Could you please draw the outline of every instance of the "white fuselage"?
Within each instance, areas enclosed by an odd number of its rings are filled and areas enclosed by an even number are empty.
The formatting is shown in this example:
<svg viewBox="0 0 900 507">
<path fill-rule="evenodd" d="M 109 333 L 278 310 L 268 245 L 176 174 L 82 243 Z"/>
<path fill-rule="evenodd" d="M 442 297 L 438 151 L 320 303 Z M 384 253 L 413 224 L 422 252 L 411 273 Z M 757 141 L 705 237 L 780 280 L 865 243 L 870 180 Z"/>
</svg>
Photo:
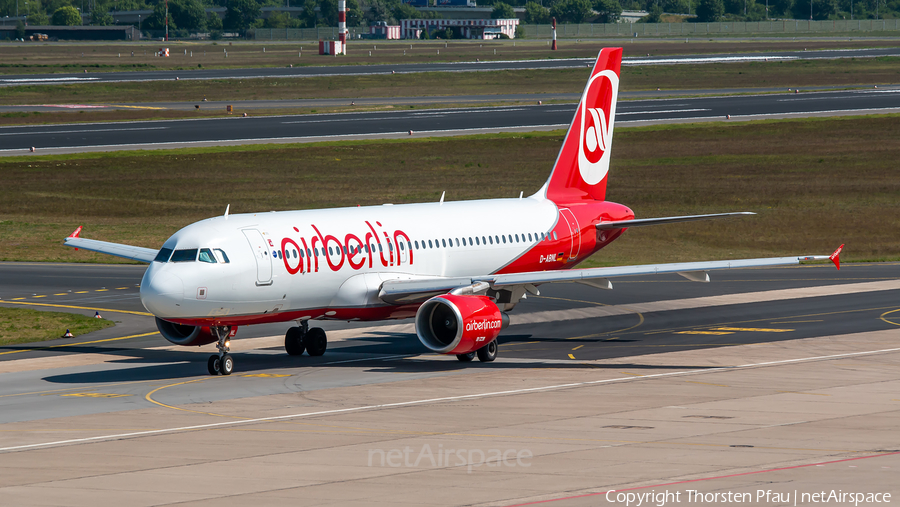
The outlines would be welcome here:
<svg viewBox="0 0 900 507">
<path fill-rule="evenodd" d="M 141 300 L 147 309 L 160 318 L 186 322 L 255 322 L 329 318 L 378 319 L 386 316 L 371 309 L 386 305 L 378 299 L 378 289 L 384 280 L 424 277 L 481 275 L 498 272 L 536 245 L 559 221 L 559 210 L 553 202 L 535 195 L 527 198 L 395 205 L 231 215 L 206 219 L 181 229 L 166 241 L 161 252 L 173 251 L 175 256 L 151 263 L 141 282 Z"/>
</svg>

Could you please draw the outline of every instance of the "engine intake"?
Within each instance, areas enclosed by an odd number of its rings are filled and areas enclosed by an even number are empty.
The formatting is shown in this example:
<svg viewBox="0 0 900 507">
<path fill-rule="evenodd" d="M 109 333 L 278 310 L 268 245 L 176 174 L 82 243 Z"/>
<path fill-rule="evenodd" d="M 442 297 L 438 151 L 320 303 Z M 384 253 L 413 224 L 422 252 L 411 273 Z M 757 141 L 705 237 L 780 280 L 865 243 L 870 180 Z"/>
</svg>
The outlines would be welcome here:
<svg viewBox="0 0 900 507">
<path fill-rule="evenodd" d="M 207 327 L 184 325 L 163 320 L 157 317 L 155 322 L 160 333 L 165 339 L 174 344 L 184 346 L 200 346 L 218 341 L 218 339 L 212 331 Z"/>
<path fill-rule="evenodd" d="M 416 316 L 416 333 L 421 343 L 431 351 L 443 354 L 464 354 L 472 352 L 493 341 L 502 329 L 509 325 L 509 317 L 500 310 L 492 300 L 485 296 L 465 296 L 448 294 L 431 298 L 419 307 Z"/>
</svg>

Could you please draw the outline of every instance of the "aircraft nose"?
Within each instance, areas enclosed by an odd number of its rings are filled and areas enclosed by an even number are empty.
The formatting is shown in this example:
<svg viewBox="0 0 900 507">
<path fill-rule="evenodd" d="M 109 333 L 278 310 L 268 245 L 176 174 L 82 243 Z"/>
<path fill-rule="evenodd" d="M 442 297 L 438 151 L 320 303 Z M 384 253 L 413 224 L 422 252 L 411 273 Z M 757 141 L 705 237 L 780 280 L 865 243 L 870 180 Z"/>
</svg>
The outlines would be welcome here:
<svg viewBox="0 0 900 507">
<path fill-rule="evenodd" d="M 178 305 L 182 303 L 184 296 L 184 287 L 182 279 L 171 273 L 164 271 L 158 271 L 152 274 L 149 269 L 142 281 L 140 289 L 140 295 L 142 303 L 149 312 L 160 317 L 177 316 Z"/>
</svg>

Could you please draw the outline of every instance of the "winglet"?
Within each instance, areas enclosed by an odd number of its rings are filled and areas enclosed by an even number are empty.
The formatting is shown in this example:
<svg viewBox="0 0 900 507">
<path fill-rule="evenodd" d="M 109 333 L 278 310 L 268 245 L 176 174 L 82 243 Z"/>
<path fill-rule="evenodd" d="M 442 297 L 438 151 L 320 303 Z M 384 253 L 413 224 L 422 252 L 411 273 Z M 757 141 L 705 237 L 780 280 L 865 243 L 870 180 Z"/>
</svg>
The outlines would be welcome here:
<svg viewBox="0 0 900 507">
<path fill-rule="evenodd" d="M 68 238 L 78 238 L 83 228 L 83 226 L 79 226 L 73 233 L 68 236 Z M 75 250 L 78 251 L 77 247 Z"/>
<path fill-rule="evenodd" d="M 834 263 L 838 270 L 840 270 L 840 259 L 839 257 L 842 250 L 844 246 L 844 244 L 843 244 L 835 250 L 829 257 L 830 260 Z"/>
</svg>

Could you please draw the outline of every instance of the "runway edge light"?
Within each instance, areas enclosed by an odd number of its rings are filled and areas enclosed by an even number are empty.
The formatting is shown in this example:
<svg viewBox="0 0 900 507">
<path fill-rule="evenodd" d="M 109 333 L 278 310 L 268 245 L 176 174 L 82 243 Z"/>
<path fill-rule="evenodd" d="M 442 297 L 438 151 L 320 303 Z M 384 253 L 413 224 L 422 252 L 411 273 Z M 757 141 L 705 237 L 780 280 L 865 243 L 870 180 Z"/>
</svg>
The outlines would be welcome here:
<svg viewBox="0 0 900 507">
<path fill-rule="evenodd" d="M 838 270 L 840 270 L 840 259 L 839 257 L 842 250 L 844 246 L 844 244 L 841 245 L 841 246 L 837 248 L 829 258 L 835 265 Z"/>
</svg>

